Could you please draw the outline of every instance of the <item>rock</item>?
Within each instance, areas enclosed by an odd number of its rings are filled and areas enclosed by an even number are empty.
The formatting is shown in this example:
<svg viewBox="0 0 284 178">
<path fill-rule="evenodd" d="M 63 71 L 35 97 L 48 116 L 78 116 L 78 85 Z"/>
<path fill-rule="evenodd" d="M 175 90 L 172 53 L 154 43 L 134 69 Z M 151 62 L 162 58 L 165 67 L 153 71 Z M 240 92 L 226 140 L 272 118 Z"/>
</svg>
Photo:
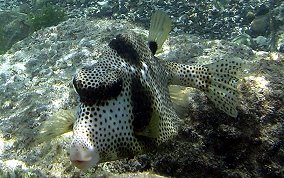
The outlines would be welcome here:
<svg viewBox="0 0 284 178">
<path fill-rule="evenodd" d="M 278 51 L 284 53 L 284 32 L 280 34 L 279 34 L 277 39 L 276 46 Z"/>
<path fill-rule="evenodd" d="M 261 4 L 257 9 L 256 14 L 255 12 L 255 16 L 262 16 L 268 14 L 270 10 L 269 7 L 268 8 L 265 4 Z"/>
<path fill-rule="evenodd" d="M 282 2 L 282 4 L 275 9 L 276 13 L 277 13 L 276 17 L 276 21 L 277 20 L 281 22 L 284 22 L 284 2 Z"/>
<path fill-rule="evenodd" d="M 219 39 L 227 39 L 241 34 L 242 33 L 248 33 L 246 29 L 250 28 L 250 22 L 254 19 L 255 14 L 260 15 L 265 14 L 268 9 L 271 13 L 284 2 L 278 0 L 274 1 L 267 0 L 261 1 L 243 1 L 245 0 L 238 1 L 214 0 L 210 3 L 206 3 L 202 1 L 195 0 L 188 2 L 187 0 L 183 0 L 176 2 L 167 0 L 165 1 L 160 0 L 150 1 L 139 1 L 139 2 L 127 0 L 114 1 L 102 0 L 97 1 L 89 0 L 69 0 L 65 1 L 55 0 L 40 0 L 35 1 L 12 0 L 9 1 L 5 0 L 0 5 L 0 9 L 18 9 L 23 8 L 22 11 L 28 13 L 29 10 L 33 4 L 40 4 L 41 2 L 45 2 L 62 7 L 68 16 L 72 18 L 104 18 L 108 17 L 112 19 L 122 19 L 138 23 L 146 27 L 152 12 L 157 9 L 164 9 L 173 19 L 174 28 L 176 28 L 178 33 L 185 32 L 197 35 L 204 38 Z M 178 18 L 187 13 L 188 18 Z M 264 34 L 257 34 L 255 37 Z M 23 5 L 28 7 L 18 7 Z"/>
<path fill-rule="evenodd" d="M 254 39 L 254 40 L 257 46 L 264 48 L 268 46 L 269 44 L 268 39 L 266 37 L 262 36 L 259 36 Z"/>
<path fill-rule="evenodd" d="M 245 20 L 245 23 L 250 23 L 254 20 L 255 16 L 256 15 L 252 12 L 251 11 L 247 12 L 247 13 L 244 20 Z"/>
<path fill-rule="evenodd" d="M 269 15 L 264 15 L 260 16 L 256 16 L 254 20 L 252 21 L 250 25 L 250 29 L 252 32 L 252 34 L 257 35 L 264 35 L 268 29 L 270 24 L 270 19 Z"/>
<path fill-rule="evenodd" d="M 280 43 L 277 48 L 278 51 L 284 53 L 284 43 Z"/>
<path fill-rule="evenodd" d="M 255 43 L 250 35 L 243 33 L 245 34 L 242 34 L 236 37 L 231 41 L 238 44 L 242 44 L 253 48 L 255 47 Z"/>
<path fill-rule="evenodd" d="M 15 43 L 21 40 L 29 35 L 29 27 L 27 24 L 27 18 L 25 14 L 9 11 L 0 11 L 0 25 L 1 23 L 0 32 L 0 54 L 5 52 L 7 50 Z"/>
<path fill-rule="evenodd" d="M 131 29 L 146 36 L 147 31 L 123 20 L 118 21 L 110 20 L 93 20 L 82 18 L 80 19 L 70 19 L 56 26 L 40 30 L 16 44 L 5 54 L 0 56 L 0 74 L 1 78 L 0 89 L 0 105 L 5 107 L 0 107 L 0 177 L 14 175 L 18 177 L 89 177 L 110 176 L 119 177 L 123 172 L 123 176 L 145 175 L 145 173 L 136 173 L 150 170 L 157 174 L 174 177 L 283 177 L 283 161 L 284 155 L 283 134 L 283 126 L 284 104 L 283 97 L 284 83 L 283 79 L 284 55 L 276 52 L 277 60 L 272 60 L 271 53 L 254 51 L 249 47 L 221 40 L 208 40 L 186 34 L 172 36 L 164 47 L 164 52 L 158 56 L 166 60 L 203 64 L 216 60 L 230 58 L 240 58 L 248 62 L 247 69 L 250 73 L 243 71 L 244 79 L 240 81 L 239 89 L 240 95 L 239 114 L 237 118 L 232 118 L 217 110 L 204 94 L 198 90 L 185 88 L 181 90 L 188 96 L 183 104 L 185 114 L 182 123 L 178 136 L 149 153 L 130 158 L 100 164 L 97 169 L 93 168 L 84 173 L 72 166 L 68 158 L 71 133 L 65 134 L 49 142 L 33 146 L 33 142 L 39 132 L 40 125 L 60 109 L 71 109 L 77 106 L 78 98 L 70 84 L 74 72 L 83 66 L 94 64 L 100 55 L 102 49 L 117 33 Z M 15 163 L 13 168 L 11 163 Z"/>
</svg>

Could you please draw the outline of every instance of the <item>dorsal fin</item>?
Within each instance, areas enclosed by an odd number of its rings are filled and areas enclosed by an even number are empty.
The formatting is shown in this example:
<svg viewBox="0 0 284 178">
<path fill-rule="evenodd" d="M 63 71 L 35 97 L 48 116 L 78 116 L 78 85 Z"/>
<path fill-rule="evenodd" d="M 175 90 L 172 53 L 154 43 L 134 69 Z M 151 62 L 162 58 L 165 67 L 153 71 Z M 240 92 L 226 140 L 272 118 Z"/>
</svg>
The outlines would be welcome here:
<svg viewBox="0 0 284 178">
<path fill-rule="evenodd" d="M 168 37 L 168 35 L 171 29 L 171 20 L 167 14 L 165 12 L 158 10 L 152 15 L 150 25 L 148 40 L 149 47 L 152 53 L 155 54 L 161 50 L 163 44 Z"/>
</svg>

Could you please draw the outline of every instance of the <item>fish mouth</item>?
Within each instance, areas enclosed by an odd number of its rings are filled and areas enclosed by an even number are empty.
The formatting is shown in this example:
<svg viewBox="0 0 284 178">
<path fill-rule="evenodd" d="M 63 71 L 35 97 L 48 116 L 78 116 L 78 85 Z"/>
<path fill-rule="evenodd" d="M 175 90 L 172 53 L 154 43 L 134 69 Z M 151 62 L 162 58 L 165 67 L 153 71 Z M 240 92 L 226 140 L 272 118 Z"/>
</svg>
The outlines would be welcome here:
<svg viewBox="0 0 284 178">
<path fill-rule="evenodd" d="M 92 167 L 93 166 L 91 162 L 91 159 L 90 161 L 76 160 L 71 160 L 72 164 L 78 168 L 82 170 L 87 170 L 87 169 Z"/>
<path fill-rule="evenodd" d="M 99 153 L 96 148 L 92 147 L 89 148 L 87 147 L 83 144 L 79 142 L 78 144 L 78 142 L 73 144 L 72 145 L 70 149 L 70 161 L 71 161 L 73 165 L 82 170 L 86 170 L 92 167 L 97 165 L 100 159 Z"/>
</svg>

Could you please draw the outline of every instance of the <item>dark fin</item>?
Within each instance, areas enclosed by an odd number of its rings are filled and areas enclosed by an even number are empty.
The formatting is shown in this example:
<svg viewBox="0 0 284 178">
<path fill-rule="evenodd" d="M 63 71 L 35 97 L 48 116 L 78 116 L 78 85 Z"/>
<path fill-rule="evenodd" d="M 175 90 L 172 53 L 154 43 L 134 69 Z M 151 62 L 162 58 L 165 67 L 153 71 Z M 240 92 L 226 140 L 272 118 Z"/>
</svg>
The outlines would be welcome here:
<svg viewBox="0 0 284 178">
<path fill-rule="evenodd" d="M 49 141 L 55 138 L 56 137 L 68 132 L 72 131 L 75 120 L 75 111 L 74 109 L 66 110 L 62 110 L 64 109 L 60 110 L 55 113 L 42 124 L 40 128 L 38 136 L 35 138 L 34 145 L 37 145 L 44 142 Z"/>
<path fill-rule="evenodd" d="M 161 51 L 162 47 L 163 44 L 168 37 L 169 33 L 171 29 L 171 20 L 167 14 L 165 12 L 158 10 L 152 15 L 150 25 L 148 40 L 150 51 L 154 54 Z"/>
</svg>

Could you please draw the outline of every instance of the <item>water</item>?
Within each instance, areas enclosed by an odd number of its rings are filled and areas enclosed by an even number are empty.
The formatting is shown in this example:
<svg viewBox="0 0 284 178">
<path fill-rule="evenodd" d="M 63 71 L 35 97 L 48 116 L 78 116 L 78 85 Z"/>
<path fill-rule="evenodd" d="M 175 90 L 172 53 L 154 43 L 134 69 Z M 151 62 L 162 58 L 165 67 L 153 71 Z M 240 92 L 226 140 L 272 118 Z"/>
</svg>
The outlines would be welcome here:
<svg viewBox="0 0 284 178">
<path fill-rule="evenodd" d="M 10 1 L 0 1 L 0 55 L 0 120 L 0 177 L 62 177 L 131 176 L 143 177 L 147 174 L 155 174 L 170 177 L 283 177 L 283 120 L 284 116 L 283 99 L 283 48 L 284 41 L 283 28 L 283 13 L 284 5 L 282 1 L 219 1 L 215 0 L 209 1 L 94 1 L 88 0 L 44 1 L 12 0 Z M 56 111 L 74 109 L 78 104 L 78 99 L 71 82 L 72 77 L 78 69 L 86 65 L 94 64 L 103 47 L 118 33 L 130 29 L 147 37 L 150 17 L 156 9 L 164 10 L 172 19 L 173 25 L 170 37 L 158 57 L 168 60 L 189 63 L 213 61 L 219 59 L 237 57 L 254 64 L 248 68 L 249 74 L 244 75 L 238 89 L 240 95 L 238 108 L 239 114 L 237 118 L 232 118 L 217 110 L 202 92 L 191 88 L 179 88 L 181 92 L 175 100 L 177 112 L 182 114 L 183 123 L 177 137 L 149 153 L 113 162 L 102 163 L 96 168 L 83 172 L 73 166 L 69 159 L 69 149 L 72 133 L 62 135 L 38 145 L 34 145 L 41 126 L 51 118 Z"/>
</svg>

